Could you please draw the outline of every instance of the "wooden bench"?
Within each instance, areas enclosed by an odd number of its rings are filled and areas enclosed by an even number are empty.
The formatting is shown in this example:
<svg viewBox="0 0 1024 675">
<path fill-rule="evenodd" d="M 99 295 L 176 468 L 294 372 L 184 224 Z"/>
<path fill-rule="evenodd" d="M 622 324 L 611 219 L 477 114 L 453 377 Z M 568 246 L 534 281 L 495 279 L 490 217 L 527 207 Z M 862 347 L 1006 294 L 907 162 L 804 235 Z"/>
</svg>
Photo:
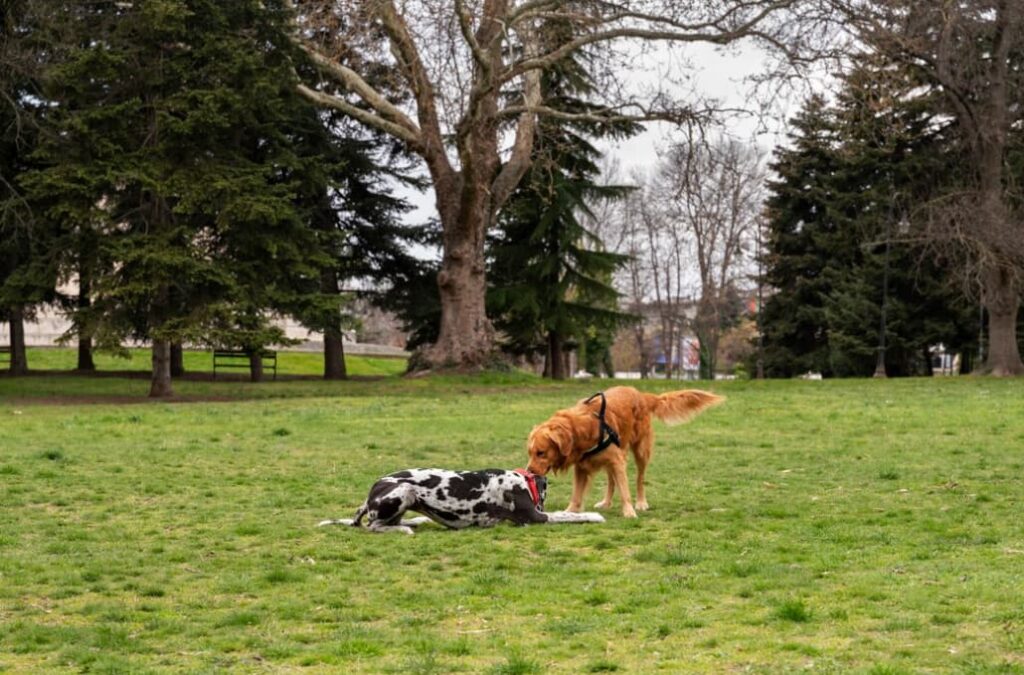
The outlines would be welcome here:
<svg viewBox="0 0 1024 675">
<path fill-rule="evenodd" d="M 216 379 L 218 369 L 250 369 L 250 358 L 251 352 L 247 350 L 213 350 L 213 378 Z M 277 352 L 270 350 L 261 350 L 260 355 L 265 374 L 268 370 L 273 373 L 273 380 L 276 381 L 277 369 Z"/>
<path fill-rule="evenodd" d="M 0 363 L 5 363 L 10 364 L 12 357 L 12 350 L 10 346 L 0 346 Z"/>
</svg>

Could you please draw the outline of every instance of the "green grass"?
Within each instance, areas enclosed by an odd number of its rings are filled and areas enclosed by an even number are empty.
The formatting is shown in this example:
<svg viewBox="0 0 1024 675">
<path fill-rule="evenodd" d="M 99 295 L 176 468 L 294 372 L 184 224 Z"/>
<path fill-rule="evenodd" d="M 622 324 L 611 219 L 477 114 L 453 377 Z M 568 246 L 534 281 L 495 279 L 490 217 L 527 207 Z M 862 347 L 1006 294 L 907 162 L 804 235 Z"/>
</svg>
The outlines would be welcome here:
<svg viewBox="0 0 1024 675">
<path fill-rule="evenodd" d="M 406 366 L 406 359 L 349 355 L 345 358 L 349 374 L 353 376 L 391 376 L 403 374 Z M 285 351 L 278 351 L 278 372 L 282 375 L 303 375 L 318 376 L 323 374 L 323 357 L 320 353 Z M 30 368 L 43 371 L 73 370 L 76 366 L 77 358 L 75 350 L 64 348 L 31 348 L 27 351 Z M 96 368 L 101 371 L 136 371 L 147 372 L 151 369 L 150 352 L 145 349 L 130 349 L 127 358 L 98 351 L 94 356 Z M 183 357 L 186 372 L 212 373 L 212 353 L 207 351 L 185 351 Z M 228 371 L 229 376 L 242 377 L 249 373 L 243 369 Z"/>
<path fill-rule="evenodd" d="M 368 382 L 177 383 L 182 396 L 227 398 L 224 402 L 135 405 L 34 403 L 33 397 L 141 396 L 145 380 L 61 377 L 0 378 L 0 672 L 274 671 L 444 673 L 727 672 L 1024 673 L 1024 389 L 1021 382 L 978 379 L 714 383 L 730 400 L 685 426 L 659 427 L 649 482 L 651 510 L 632 522 L 612 511 L 603 525 L 448 531 L 426 525 L 414 538 L 314 526 L 322 518 L 350 516 L 378 475 L 408 466 L 512 467 L 524 464 L 524 439 L 534 423 L 605 383 L 546 384 L 523 375 Z M 560 475 L 550 484 L 549 509 L 566 506 L 571 479 Z M 603 477 L 587 498 L 599 500 Z"/>
</svg>

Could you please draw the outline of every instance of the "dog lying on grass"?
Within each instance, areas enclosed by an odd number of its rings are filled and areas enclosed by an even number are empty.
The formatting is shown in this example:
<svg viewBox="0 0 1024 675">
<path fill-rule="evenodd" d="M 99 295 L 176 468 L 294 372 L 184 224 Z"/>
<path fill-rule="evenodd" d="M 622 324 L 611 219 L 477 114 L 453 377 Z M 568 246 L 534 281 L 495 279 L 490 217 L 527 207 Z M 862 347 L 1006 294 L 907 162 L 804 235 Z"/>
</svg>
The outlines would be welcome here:
<svg viewBox="0 0 1024 675">
<path fill-rule="evenodd" d="M 354 519 L 324 520 L 318 526 L 343 524 L 358 527 L 366 516 L 370 532 L 398 532 L 413 534 L 413 528 L 431 520 L 451 529 L 461 529 L 473 526 L 490 527 L 506 520 L 518 525 L 550 523 L 601 523 L 605 519 L 598 513 L 547 512 L 543 511 L 547 483 L 546 478 L 521 470 L 454 471 L 435 469 L 410 469 L 384 476 L 373 485 L 366 500 L 358 509 Z M 402 516 L 411 509 L 426 516 L 402 521 Z"/>
</svg>

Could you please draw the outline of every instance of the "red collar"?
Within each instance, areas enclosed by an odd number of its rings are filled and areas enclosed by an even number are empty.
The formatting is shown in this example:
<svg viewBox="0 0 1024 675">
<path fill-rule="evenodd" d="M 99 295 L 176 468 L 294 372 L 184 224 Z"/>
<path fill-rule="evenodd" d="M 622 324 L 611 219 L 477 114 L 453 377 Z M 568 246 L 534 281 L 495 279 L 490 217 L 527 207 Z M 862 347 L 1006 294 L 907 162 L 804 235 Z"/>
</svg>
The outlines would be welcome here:
<svg viewBox="0 0 1024 675">
<path fill-rule="evenodd" d="M 523 469 L 515 469 L 514 471 L 524 477 L 530 492 L 531 498 L 536 507 L 539 503 L 539 494 L 533 474 Z"/>
</svg>

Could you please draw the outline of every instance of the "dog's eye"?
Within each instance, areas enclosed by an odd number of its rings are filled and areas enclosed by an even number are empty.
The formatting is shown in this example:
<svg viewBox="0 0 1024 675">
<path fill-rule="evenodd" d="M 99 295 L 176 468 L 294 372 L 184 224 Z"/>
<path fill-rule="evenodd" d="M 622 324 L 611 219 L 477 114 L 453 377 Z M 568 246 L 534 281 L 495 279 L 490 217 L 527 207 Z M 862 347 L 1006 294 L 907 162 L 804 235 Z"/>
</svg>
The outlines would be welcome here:
<svg viewBox="0 0 1024 675">
<path fill-rule="evenodd" d="M 541 458 L 545 457 L 546 453 L 545 451 L 539 451 L 537 454 L 538 457 Z"/>
</svg>

